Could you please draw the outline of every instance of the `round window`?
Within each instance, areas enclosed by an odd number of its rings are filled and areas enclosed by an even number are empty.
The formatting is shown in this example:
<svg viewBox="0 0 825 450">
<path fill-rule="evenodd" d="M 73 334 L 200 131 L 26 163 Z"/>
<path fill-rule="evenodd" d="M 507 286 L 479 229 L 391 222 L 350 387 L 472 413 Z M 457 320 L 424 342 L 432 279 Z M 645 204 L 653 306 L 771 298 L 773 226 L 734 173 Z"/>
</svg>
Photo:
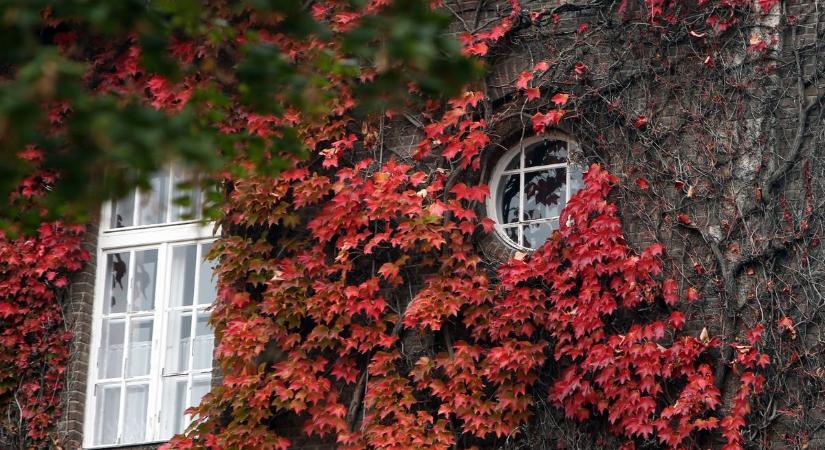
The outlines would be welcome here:
<svg viewBox="0 0 825 450">
<path fill-rule="evenodd" d="M 538 249 L 559 225 L 559 217 L 570 196 L 583 186 L 581 167 L 569 163 L 569 154 L 576 144 L 561 136 L 545 135 L 530 138 L 522 141 L 503 155 L 496 166 L 489 184 L 491 193 L 487 204 L 488 216 L 496 222 L 496 231 L 507 244 L 519 249 Z"/>
</svg>

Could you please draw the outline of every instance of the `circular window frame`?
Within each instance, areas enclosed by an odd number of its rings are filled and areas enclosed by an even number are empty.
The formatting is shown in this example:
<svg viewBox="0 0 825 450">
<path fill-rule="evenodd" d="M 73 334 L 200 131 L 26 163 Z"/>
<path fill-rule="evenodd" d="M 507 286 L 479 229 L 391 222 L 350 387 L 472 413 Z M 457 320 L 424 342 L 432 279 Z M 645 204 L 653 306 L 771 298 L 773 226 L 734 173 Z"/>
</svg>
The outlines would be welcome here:
<svg viewBox="0 0 825 450">
<path fill-rule="evenodd" d="M 497 193 L 507 165 L 516 154 L 523 154 L 523 149 L 543 140 L 560 140 L 567 143 L 567 160 L 564 164 L 568 178 L 567 187 L 568 191 L 566 201 L 574 194 L 570 190 L 569 175 L 571 166 L 577 166 L 573 161 L 573 155 L 577 155 L 580 150 L 578 143 L 567 134 L 559 131 L 547 131 L 541 134 L 524 138 L 508 149 L 500 156 L 489 178 L 488 186 L 490 193 L 486 201 L 486 215 L 494 221 L 495 237 L 510 249 L 525 252 L 532 252 L 537 249 L 522 246 L 508 237 L 505 231 L 505 226 L 512 226 L 512 224 L 503 224 L 499 215 Z M 535 169 L 537 171 L 555 166 L 559 169 L 561 162 Z M 523 158 L 519 164 L 518 173 L 525 174 Z M 543 219 L 535 222 L 547 221 L 552 223 L 552 219 L 548 220 Z M 516 224 L 529 222 L 518 220 Z"/>
</svg>

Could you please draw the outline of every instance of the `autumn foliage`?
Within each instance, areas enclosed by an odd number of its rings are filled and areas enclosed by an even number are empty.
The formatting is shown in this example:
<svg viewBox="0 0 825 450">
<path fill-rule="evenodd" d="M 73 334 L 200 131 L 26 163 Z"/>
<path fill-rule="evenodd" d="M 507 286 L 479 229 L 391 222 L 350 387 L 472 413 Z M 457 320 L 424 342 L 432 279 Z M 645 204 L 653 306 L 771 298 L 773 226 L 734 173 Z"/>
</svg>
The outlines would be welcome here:
<svg viewBox="0 0 825 450">
<path fill-rule="evenodd" d="M 260 256 L 273 250 L 265 242 L 228 238 L 222 244 L 221 280 L 252 276 L 264 287 L 255 293 L 235 291 L 223 284 L 223 302 L 214 312 L 222 327 L 217 354 L 226 373 L 223 386 L 213 391 L 198 411 L 205 417 L 177 447 L 205 446 L 228 447 L 251 441 L 265 448 L 287 448 L 290 441 L 268 425 L 287 412 L 305 417 L 304 432 L 321 436 L 332 435 L 341 448 L 449 448 L 466 434 L 480 441 L 507 435 L 530 419 L 535 394 L 545 396 L 571 419 L 603 421 L 612 433 L 625 440 L 625 449 L 650 439 L 671 448 L 691 447 L 701 431 L 721 429 L 730 449 L 741 448 L 739 431 L 749 410 L 749 397 L 761 390 L 761 376 L 753 371 L 768 362 L 755 348 L 758 338 L 739 346 L 742 384 L 735 405 L 727 415 L 719 411 L 720 395 L 708 360 L 719 340 L 687 335 L 676 281 L 661 278 L 662 245 L 654 244 L 637 255 L 625 244 L 620 220 L 607 196 L 615 179 L 595 164 L 586 175 L 587 186 L 570 201 L 562 217 L 562 228 L 533 256 L 515 258 L 497 270 L 494 284 L 467 242 L 477 228 L 463 225 L 477 220 L 447 218 L 473 214 L 461 204 L 475 199 L 466 186 L 450 191 L 447 203 L 428 198 L 442 192 L 437 181 L 418 194 L 426 176 L 392 160 L 373 172 L 365 160 L 352 169 L 339 169 L 337 180 L 325 180 L 324 187 L 332 195 L 309 223 L 310 242 L 295 243 L 283 257 L 266 261 Z M 452 335 L 434 356 L 420 356 L 407 371 L 400 333 Z M 390 289 L 409 281 L 423 264 L 433 269 L 400 317 Z M 354 421 L 347 400 L 366 387 L 362 417 Z M 288 173 L 284 183 L 299 187 L 312 178 L 305 170 Z M 359 261 L 368 257 L 386 261 L 367 276 L 358 270 Z M 282 354 L 273 361 L 260 359 L 272 338 Z M 234 419 L 227 423 L 212 418 L 224 410 Z M 240 264 L 256 268 L 255 274 L 239 272 Z M 238 182 L 235 198 L 250 194 Z M 542 394 L 536 386 L 549 383 L 550 389 Z"/>
<path fill-rule="evenodd" d="M 60 396 L 64 387 L 72 333 L 65 327 L 63 306 L 70 275 L 79 270 L 90 255 L 82 246 L 85 227 L 57 222 L 41 223 L 35 234 L 13 236 L 0 231 L 0 334 L 0 404 L 8 420 L 3 422 L 0 431 L 3 441 L 21 448 L 45 446 L 54 442 L 54 424 L 63 407 Z M 54 183 L 54 174 L 39 172 L 25 179 L 14 196 L 13 201 L 22 208 L 38 211 L 38 199 L 43 195 L 45 187 Z M 29 147 L 18 155 L 36 165 L 42 156 L 38 150 Z M 10 442 L 9 437 L 16 437 L 17 442 Z"/>
<path fill-rule="evenodd" d="M 536 403 L 547 401 L 570 420 L 615 438 L 625 450 L 640 447 L 691 448 L 719 440 L 726 450 L 743 449 L 743 432 L 753 397 L 762 391 L 768 358 L 759 350 L 761 329 L 753 329 L 743 341 L 723 342 L 686 317 L 686 308 L 703 294 L 664 273 L 665 248 L 657 242 L 638 252 L 627 244 L 611 190 L 618 181 L 603 166 L 590 166 L 585 187 L 568 202 L 557 230 L 543 247 L 528 255 L 519 253 L 500 267 L 491 267 L 478 252 L 478 243 L 494 225 L 480 213 L 489 189 L 474 176 L 492 140 L 481 106 L 485 95 L 475 88 L 444 102 L 419 97 L 420 138 L 406 158 L 392 157 L 379 138 L 384 123 L 400 116 L 393 108 L 365 117 L 356 114 L 355 89 L 378 74 L 375 67 L 365 67 L 356 78 L 327 73 L 331 95 L 318 98 L 323 114 L 288 109 L 272 114 L 256 113 L 234 102 L 211 124 L 225 134 L 251 136 L 269 144 L 294 131 L 309 151 L 308 160 L 266 144 L 260 153 L 291 162 L 277 178 L 258 173 L 243 153 L 221 173 L 226 196 L 222 219 L 224 235 L 213 248 L 220 291 L 212 316 L 218 339 L 216 358 L 223 379 L 194 411 L 196 422 L 168 447 L 289 449 L 296 433 L 324 440 L 341 449 L 390 449 L 488 446 L 518 432 L 537 415 Z M 42 445 L 59 411 L 55 402 L 68 355 L 57 294 L 87 255 L 80 247 L 81 228 L 48 223 L 34 237 L 2 240 L 0 318 L 5 351 L 0 359 L 0 399 L 25 393 L 21 406 L 29 437 Z M 220 71 L 174 80 L 140 68 L 140 45 L 128 37 L 117 49 L 101 43 L 91 61 L 97 91 L 137 97 L 171 117 L 191 101 L 193 90 L 230 77 Z M 540 89 L 538 81 L 552 65 L 541 60 L 513 80 L 515 92 L 527 102 L 547 97 L 546 106 L 531 115 L 527 127 L 537 135 L 575 118 L 574 95 L 558 87 Z M 319 55 L 348 56 L 335 39 L 303 41 L 267 30 L 280 19 L 240 15 L 238 26 L 258 32 L 256 38 L 278 48 L 292 64 L 311 65 Z M 482 58 L 521 23 L 540 20 L 547 11 L 523 11 L 519 1 L 510 1 L 507 17 L 481 31 L 461 35 L 464 54 Z M 337 2 L 313 3 L 311 15 L 341 33 L 357 24 L 364 14 Z M 643 18 L 658 25 L 677 23 L 680 1 L 618 2 L 618 15 L 643 7 Z M 719 33 L 734 25 L 746 1 L 689 2 L 712 12 L 704 25 Z M 168 49 L 180 64 L 189 66 L 226 55 L 206 42 L 175 42 Z M 722 348 L 734 348 L 735 392 L 729 405 L 724 405 L 715 371 Z M 591 68 L 579 61 L 568 70 L 571 82 L 586 78 Z M 651 119 L 641 114 L 629 121 L 636 130 L 645 129 Z M 53 105 L 55 118 L 70 112 L 66 105 Z M 379 12 L 385 2 L 374 1 L 364 11 Z M 763 12 L 775 7 L 775 2 L 759 1 Z M 637 178 L 639 189 L 651 189 L 646 178 Z M 690 217 L 678 215 L 676 220 L 690 226 Z"/>
</svg>

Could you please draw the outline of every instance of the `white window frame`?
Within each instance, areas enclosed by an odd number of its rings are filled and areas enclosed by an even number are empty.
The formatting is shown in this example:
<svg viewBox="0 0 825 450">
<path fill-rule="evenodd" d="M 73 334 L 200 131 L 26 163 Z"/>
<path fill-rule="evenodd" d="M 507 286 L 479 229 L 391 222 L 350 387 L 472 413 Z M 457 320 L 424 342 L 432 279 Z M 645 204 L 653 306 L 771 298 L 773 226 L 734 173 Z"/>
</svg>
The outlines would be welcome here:
<svg viewBox="0 0 825 450">
<path fill-rule="evenodd" d="M 166 362 L 166 341 L 168 337 L 169 311 L 187 309 L 183 307 L 172 308 L 169 303 L 172 248 L 178 245 L 197 244 L 200 253 L 200 245 L 213 242 L 220 233 L 213 224 L 195 220 L 117 228 L 109 228 L 113 202 L 107 202 L 102 206 L 97 251 L 97 263 L 92 320 L 90 354 L 87 377 L 83 440 L 84 448 L 106 448 L 163 442 L 166 437 L 161 435 L 163 427 L 159 420 L 163 399 L 163 381 L 169 374 L 162 373 Z M 153 248 L 158 250 L 155 286 L 155 303 L 153 312 L 138 314 L 153 318 L 150 371 L 148 376 L 136 377 L 132 379 L 147 379 L 149 384 L 147 428 L 144 440 L 140 442 L 123 443 L 124 412 L 129 407 L 122 404 L 126 396 L 126 382 L 131 379 L 121 372 L 121 399 L 117 441 L 113 444 L 94 444 L 97 407 L 96 387 L 100 379 L 98 375 L 98 365 L 101 361 L 100 349 L 102 333 L 105 286 L 109 282 L 107 270 L 107 255 L 121 251 L 139 251 Z M 129 320 L 125 321 L 123 343 L 124 351 L 122 367 L 127 367 L 127 350 L 129 343 Z M 212 368 L 188 372 L 189 381 L 188 404 L 191 391 L 193 377 L 212 373 Z M 189 347 L 190 368 L 195 346 L 194 339 Z M 128 312 L 121 313 L 125 319 L 136 315 Z M 134 260 L 129 265 L 130 272 L 134 270 Z M 200 310 L 197 305 L 193 303 L 192 311 Z M 134 277 L 129 276 L 129 284 L 133 283 Z M 197 326 L 193 316 L 192 327 Z M 188 423 L 192 419 L 187 417 L 183 419 Z M 167 218 L 172 214 L 168 211 Z"/>
<path fill-rule="evenodd" d="M 498 236 L 506 245 L 517 250 L 530 252 L 536 250 L 522 245 L 525 226 L 538 223 L 550 223 L 553 231 L 558 228 L 559 216 L 539 219 L 526 220 L 522 217 L 524 206 L 524 200 L 525 174 L 545 170 L 566 168 L 566 193 L 565 204 L 576 191 L 571 191 L 571 168 L 580 168 L 579 166 L 571 162 L 571 155 L 578 153 L 579 148 L 577 143 L 568 136 L 563 133 L 555 131 L 549 131 L 540 135 L 532 136 L 522 140 L 505 152 L 499 159 L 491 175 L 489 185 L 490 195 L 487 199 L 486 204 L 487 216 L 494 220 L 494 228 Z M 543 140 L 559 140 L 567 142 L 567 162 L 525 168 L 524 149 Z M 519 220 L 511 223 L 503 223 L 499 206 L 498 189 L 501 182 L 505 175 L 514 175 L 519 174 L 520 179 L 519 206 Z M 520 163 L 517 169 L 506 170 L 508 164 L 516 154 L 520 154 Z M 514 242 L 507 234 L 506 229 L 516 227 L 518 232 L 518 242 Z"/>
</svg>

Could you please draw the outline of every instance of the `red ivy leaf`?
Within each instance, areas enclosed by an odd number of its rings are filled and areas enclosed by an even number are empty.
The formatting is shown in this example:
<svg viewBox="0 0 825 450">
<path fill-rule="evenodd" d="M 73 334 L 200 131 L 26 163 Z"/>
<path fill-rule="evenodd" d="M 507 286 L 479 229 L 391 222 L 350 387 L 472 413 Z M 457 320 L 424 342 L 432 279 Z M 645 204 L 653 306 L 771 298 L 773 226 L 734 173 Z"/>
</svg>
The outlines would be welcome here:
<svg viewBox="0 0 825 450">
<path fill-rule="evenodd" d="M 463 183 L 458 183 L 449 191 L 457 196 L 455 197 L 462 200 L 483 202 L 489 195 L 489 188 L 485 185 L 468 186 Z"/>
<path fill-rule="evenodd" d="M 557 93 L 551 98 L 551 102 L 557 105 L 558 106 L 564 106 L 568 101 L 570 96 L 566 93 Z"/>
<path fill-rule="evenodd" d="M 691 287 L 689 287 L 686 292 L 686 300 L 689 302 L 693 302 L 699 299 L 699 293 L 695 288 Z"/>
<path fill-rule="evenodd" d="M 685 317 L 683 313 L 679 311 L 675 311 L 671 313 L 671 314 L 668 320 L 669 323 L 674 329 L 681 330 L 685 322 Z"/>
<path fill-rule="evenodd" d="M 533 78 L 533 74 L 528 71 L 522 71 L 518 77 L 515 86 L 519 89 L 528 89 L 529 83 Z"/>
<path fill-rule="evenodd" d="M 536 72 L 543 72 L 548 70 L 549 68 L 549 63 L 546 61 L 541 61 L 534 66 L 533 71 Z"/>
<path fill-rule="evenodd" d="M 761 341 L 762 335 L 764 331 L 764 327 L 761 323 L 757 323 L 747 334 L 747 340 L 752 344 L 750 345 L 755 345 Z"/>
<path fill-rule="evenodd" d="M 563 109 L 559 109 L 557 110 L 552 110 L 546 113 L 536 113 L 532 118 L 533 128 L 536 133 L 541 132 L 549 126 L 557 126 L 567 111 Z"/>
</svg>

